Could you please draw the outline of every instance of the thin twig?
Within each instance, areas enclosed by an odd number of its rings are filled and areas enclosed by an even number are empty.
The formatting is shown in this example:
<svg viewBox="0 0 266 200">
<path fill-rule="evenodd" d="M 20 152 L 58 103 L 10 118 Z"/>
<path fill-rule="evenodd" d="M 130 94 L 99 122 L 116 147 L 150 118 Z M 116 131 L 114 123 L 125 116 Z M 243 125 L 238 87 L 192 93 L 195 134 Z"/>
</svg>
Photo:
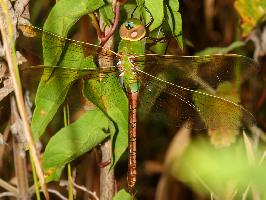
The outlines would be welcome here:
<svg viewBox="0 0 266 200">
<path fill-rule="evenodd" d="M 75 186 L 76 188 L 81 190 L 87 193 L 91 196 L 96 200 L 100 200 L 99 199 L 96 194 L 96 192 L 92 192 L 88 190 L 87 189 L 85 186 L 81 186 L 77 184 L 73 181 L 74 188 Z"/>
<path fill-rule="evenodd" d="M 68 198 L 69 200 L 73 200 L 74 196 L 73 190 L 73 186 L 72 182 L 73 182 L 71 171 L 71 164 L 70 161 L 67 165 L 68 175 Z M 69 105 L 66 101 L 66 103 L 63 110 L 64 122 L 64 126 L 67 127 L 70 123 L 70 116 L 69 109 Z"/>
<path fill-rule="evenodd" d="M 27 165 L 25 151 L 23 147 L 22 149 L 20 142 L 14 134 L 12 138 L 13 140 L 13 154 L 15 170 L 17 180 L 18 194 L 18 198 L 21 199 L 29 199 L 30 195 L 29 196 L 28 180 Z M 20 121 L 20 119 L 17 112 L 16 103 L 13 95 L 12 94 L 11 101 L 11 123 L 14 124 L 18 121 Z M 17 133 L 17 135 L 23 135 L 23 133 Z M 23 132 L 23 130 L 19 130 L 17 131 Z"/>
<path fill-rule="evenodd" d="M 60 198 L 64 200 L 68 200 L 69 199 L 64 196 L 59 192 L 57 190 L 51 189 L 48 188 L 48 192 L 51 193 L 55 194 L 56 195 Z M 44 192 L 42 190 L 39 191 Z"/>
<path fill-rule="evenodd" d="M 10 196 L 11 198 L 11 196 L 16 197 L 16 195 L 14 193 L 10 192 L 4 192 L 0 194 L 0 198 L 6 197 Z"/>
<path fill-rule="evenodd" d="M 27 112 L 24 101 L 19 73 L 17 61 L 16 56 L 15 46 L 15 42 L 13 38 L 14 32 L 12 25 L 12 23 L 7 4 L 5 0 L 0 0 L 0 4 L 2 9 L 3 15 L 1 18 L 0 26 L 2 35 L 2 38 L 6 55 L 7 62 L 9 67 L 9 71 L 11 75 L 14 86 L 15 95 L 18 109 L 23 123 L 24 132 L 26 136 L 29 147 L 36 169 L 40 183 L 42 189 L 47 200 L 50 200 L 49 196 L 45 182 L 44 176 L 41 167 L 36 149 L 35 144 L 32 137 L 31 130 L 28 119 Z M 4 24 L 5 19 L 7 26 L 7 30 L 5 29 Z"/>
<path fill-rule="evenodd" d="M 101 40 L 100 45 L 102 46 L 106 43 L 111 36 L 113 36 L 114 33 L 118 25 L 120 16 L 120 3 L 118 0 L 115 5 L 115 15 L 114 22 L 112 27 L 106 36 L 102 38 L 99 39 Z"/>
<path fill-rule="evenodd" d="M 18 193 L 18 192 L 17 188 L 16 188 L 2 179 L 0 177 L 0 187 L 1 187 L 12 193 L 16 196 Z"/>
</svg>

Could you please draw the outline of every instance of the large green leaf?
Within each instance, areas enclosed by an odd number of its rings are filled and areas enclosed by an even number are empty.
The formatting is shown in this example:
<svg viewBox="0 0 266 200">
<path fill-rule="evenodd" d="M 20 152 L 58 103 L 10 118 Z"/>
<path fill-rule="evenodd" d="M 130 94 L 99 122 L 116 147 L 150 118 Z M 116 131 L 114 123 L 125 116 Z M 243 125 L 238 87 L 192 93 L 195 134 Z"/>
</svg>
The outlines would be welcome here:
<svg viewBox="0 0 266 200">
<path fill-rule="evenodd" d="M 73 25 L 79 20 L 81 16 L 85 15 L 94 11 L 105 5 L 103 0 L 96 1 L 86 0 L 79 0 L 73 1 L 65 0 L 61 0 L 55 5 L 49 14 L 44 26 L 44 30 L 46 30 L 59 35 L 66 37 L 68 32 Z M 60 58 L 61 52 L 62 54 L 63 49 L 54 45 L 50 43 L 44 42 L 44 65 L 56 65 Z"/>
<path fill-rule="evenodd" d="M 153 20 L 151 26 L 149 28 L 150 31 L 152 31 L 157 28 L 162 24 L 164 16 L 164 1 L 162 0 L 145 0 L 145 5 L 148 10 L 149 10 L 150 14 L 147 14 L 146 15 L 146 23 L 148 23 L 151 19 L 151 17 L 153 18 Z M 152 16 L 151 16 L 149 15 L 151 14 Z"/>
<path fill-rule="evenodd" d="M 33 114 L 32 125 L 32 130 L 34 138 L 40 137 L 51 120 L 59 107 L 63 102 L 73 82 L 79 78 L 79 75 L 64 75 L 64 71 L 60 70 L 59 71 L 50 69 L 45 70 L 46 75 L 42 77 L 37 92 L 35 102 L 36 108 Z M 83 15 L 92 12 L 105 4 L 102 0 L 97 2 L 84 0 L 73 1 L 65 0 L 61 0 L 54 6 L 45 23 L 44 28 L 46 30 L 61 36 L 66 36 L 69 30 L 78 19 Z M 91 56 L 85 56 L 81 46 L 68 46 L 64 49 L 65 40 L 61 40 L 50 34 L 43 34 L 43 49 L 44 65 L 49 66 L 53 66 L 58 65 L 73 68 L 94 68 L 96 67 Z M 63 49 L 65 53 L 62 56 Z M 60 59 L 61 63 L 57 63 Z"/>
<path fill-rule="evenodd" d="M 103 20 L 104 24 L 107 26 L 111 26 L 113 22 L 113 20 L 115 16 L 114 11 L 113 13 L 112 5 L 110 4 L 108 4 L 104 6 L 99 9 L 99 11 L 100 15 Z"/>
<path fill-rule="evenodd" d="M 42 80 L 39 85 L 35 100 L 36 107 L 35 108 L 32 119 L 32 132 L 35 139 L 39 138 L 44 132 L 47 125 L 52 119 L 57 111 L 58 107 L 63 103 L 70 88 L 75 80 L 76 80 L 80 77 L 80 73 L 76 71 L 69 72 L 59 69 L 54 72 L 51 77 L 49 71 L 47 74 L 45 70 L 43 75 Z M 43 80 L 47 78 L 49 80 Z"/>
<path fill-rule="evenodd" d="M 138 10 L 143 21 L 144 19 L 146 24 L 150 22 L 152 18 L 152 21 L 153 19 L 151 26 L 150 24 L 149 30 L 152 31 L 157 28 L 161 25 L 164 17 L 164 4 L 163 0 L 137 0 Z"/>
<path fill-rule="evenodd" d="M 128 130 L 128 103 L 127 98 L 122 88 L 116 75 L 104 75 L 106 76 L 98 80 L 96 79 L 86 80 L 84 88 L 84 96 L 86 97 L 98 107 L 108 116 L 110 120 L 112 120 L 115 126 L 116 131 L 112 133 L 112 141 L 114 150 L 112 162 L 114 166 L 126 149 L 128 144 L 128 136 L 127 138 Z"/>
<path fill-rule="evenodd" d="M 179 11 L 179 4 L 178 0 L 169 0 L 166 5 L 166 19 L 174 37 L 175 37 L 181 49 L 182 47 L 183 49 L 182 31 L 182 20 L 181 15 Z"/>
<path fill-rule="evenodd" d="M 45 171 L 48 176 L 47 181 L 58 180 L 65 165 L 72 160 L 73 160 L 84 153 L 91 150 L 109 136 L 114 132 L 113 125 L 110 125 L 110 121 L 106 115 L 97 108 L 94 110 L 89 111 L 82 116 L 75 122 L 66 127 L 62 128 L 59 132 L 51 138 L 45 149 L 43 157 L 43 166 Z"/>
</svg>

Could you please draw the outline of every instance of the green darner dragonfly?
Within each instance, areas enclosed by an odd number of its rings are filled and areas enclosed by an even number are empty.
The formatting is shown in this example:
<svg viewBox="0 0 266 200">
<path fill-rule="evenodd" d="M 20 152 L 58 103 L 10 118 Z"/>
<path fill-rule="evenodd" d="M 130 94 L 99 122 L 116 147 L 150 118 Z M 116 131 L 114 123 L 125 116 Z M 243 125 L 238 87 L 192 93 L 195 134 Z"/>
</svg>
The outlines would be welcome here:
<svg viewBox="0 0 266 200">
<path fill-rule="evenodd" d="M 236 130 L 241 128 L 242 124 L 249 126 L 255 124 L 255 119 L 252 114 L 238 103 L 240 99 L 231 99 L 229 94 L 220 96 L 216 92 L 222 83 L 234 81 L 238 84 L 233 87 L 239 87 L 243 82 L 247 76 L 252 76 L 257 70 L 256 65 L 253 60 L 243 56 L 233 54 L 205 56 L 185 56 L 165 55 L 133 53 L 133 49 L 137 46 L 144 47 L 142 39 L 145 37 L 145 27 L 140 24 L 138 20 L 134 19 L 130 19 L 123 24 L 120 30 L 120 37 L 124 40 L 118 53 L 100 46 L 88 43 L 77 41 L 62 37 L 29 25 L 21 25 L 24 34 L 33 37 L 42 37 L 44 54 L 53 54 L 52 59 L 44 62 L 40 67 L 46 68 L 44 72 L 46 74 L 44 79 L 48 80 L 54 72 L 53 70 L 58 70 L 62 72 L 62 77 L 76 75 L 85 79 L 98 79 L 102 81 L 110 75 L 116 74 L 120 82 L 120 90 L 124 89 L 129 102 L 128 131 L 128 146 L 129 150 L 128 167 L 128 188 L 133 191 L 136 181 L 136 146 L 137 114 L 144 114 L 162 110 L 164 108 L 163 104 L 167 104 L 169 99 L 174 100 L 179 106 L 172 110 L 175 117 L 171 116 L 171 120 L 178 126 L 182 126 L 185 122 L 189 122 L 189 127 L 194 129 L 229 130 Z M 78 58 L 72 55 L 77 52 L 85 56 L 85 61 L 77 63 L 73 66 L 63 60 L 59 56 L 65 52 L 74 61 Z M 237 72 L 241 67 L 247 69 L 248 73 L 245 77 L 237 77 Z M 105 60 L 104 65 L 98 61 L 103 58 Z M 87 57 L 92 67 L 88 66 Z M 140 107 L 139 112 L 136 111 L 138 106 Z M 64 46 L 67 50 L 63 51 Z"/>
</svg>

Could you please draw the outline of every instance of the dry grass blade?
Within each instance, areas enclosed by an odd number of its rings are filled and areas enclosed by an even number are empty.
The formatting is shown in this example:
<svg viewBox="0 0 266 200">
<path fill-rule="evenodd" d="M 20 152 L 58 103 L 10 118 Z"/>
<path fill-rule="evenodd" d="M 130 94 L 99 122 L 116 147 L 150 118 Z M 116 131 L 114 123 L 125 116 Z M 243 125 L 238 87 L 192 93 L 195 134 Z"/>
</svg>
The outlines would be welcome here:
<svg viewBox="0 0 266 200">
<path fill-rule="evenodd" d="M 246 147 L 246 151 L 249 163 L 252 165 L 255 165 L 255 161 L 256 163 L 255 159 L 254 152 L 251 141 L 250 140 L 246 134 L 244 133 L 246 132 L 243 132 L 243 136 L 245 147 Z"/>
<path fill-rule="evenodd" d="M 255 157 L 254 152 L 251 141 L 250 140 L 247 135 L 243 131 L 244 142 L 246 149 L 248 160 L 250 164 L 250 165 L 254 166 L 256 165 L 256 161 Z M 260 198 L 259 192 L 257 191 L 255 187 L 251 185 L 250 188 L 251 186 L 252 195 L 254 200 L 259 200 Z"/>
</svg>

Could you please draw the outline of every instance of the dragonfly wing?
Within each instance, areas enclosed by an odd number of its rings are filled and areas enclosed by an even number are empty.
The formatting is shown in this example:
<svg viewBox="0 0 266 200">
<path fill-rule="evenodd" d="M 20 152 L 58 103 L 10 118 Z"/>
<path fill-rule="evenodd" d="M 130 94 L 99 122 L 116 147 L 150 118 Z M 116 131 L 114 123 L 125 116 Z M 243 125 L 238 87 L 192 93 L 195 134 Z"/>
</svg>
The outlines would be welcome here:
<svg viewBox="0 0 266 200">
<path fill-rule="evenodd" d="M 236 65 L 241 66 L 241 64 L 248 68 L 249 72 L 253 70 L 255 73 L 257 70 L 252 61 L 248 60 L 232 55 L 224 56 L 204 57 L 179 57 L 173 56 L 165 57 L 156 55 L 152 61 L 152 56 L 145 57 L 138 57 L 134 63 L 136 66 L 142 64 L 140 58 L 145 61 L 145 72 L 135 66 L 135 70 L 139 77 L 142 84 L 142 88 L 140 104 L 140 109 L 143 114 L 152 113 L 154 114 L 154 110 L 161 111 L 156 113 L 163 113 L 163 110 L 169 110 L 166 119 L 170 123 L 174 118 L 174 122 L 177 126 L 181 126 L 184 122 L 188 121 L 192 123 L 194 129 L 218 129 L 222 128 L 233 129 L 238 129 L 243 122 L 247 125 L 251 125 L 255 123 L 253 115 L 243 107 L 239 105 L 232 100 L 229 100 L 225 97 L 220 97 L 215 93 L 217 88 L 226 81 L 236 81 L 236 73 L 237 68 Z M 207 76 L 203 73 L 203 69 L 212 71 L 205 71 L 210 76 Z M 170 109 L 169 105 L 173 106 Z M 241 82 L 242 80 L 237 80 Z"/>
<path fill-rule="evenodd" d="M 108 75 L 113 75 L 113 74 L 118 76 L 119 74 L 119 72 L 116 67 L 113 66 L 100 68 L 94 69 L 89 69 L 91 68 L 86 69 L 86 68 L 81 69 L 73 68 L 58 66 L 49 66 L 41 65 L 37 65 L 35 66 L 26 67 L 19 69 L 23 72 L 27 71 L 42 72 L 43 76 L 43 80 L 44 79 L 48 80 L 51 75 L 56 72 L 57 73 L 63 78 L 68 78 L 73 76 L 77 76 L 82 77 L 85 79 L 100 79 Z M 51 74 L 51 69 L 54 72 L 52 73 Z"/>
<path fill-rule="evenodd" d="M 133 65 L 140 66 L 145 65 L 145 71 L 155 76 L 160 73 L 171 74 L 173 80 L 177 78 L 181 78 L 190 79 L 194 84 L 199 85 L 210 92 L 216 92 L 214 91 L 223 81 L 238 81 L 245 80 L 249 78 L 249 77 L 258 73 L 259 69 L 258 65 L 251 59 L 244 56 L 233 54 L 218 55 L 196 56 L 184 56 L 164 55 L 148 54 L 144 56 L 136 56 L 132 57 L 132 61 Z M 242 69 L 240 78 L 237 73 Z M 193 87 L 195 86 L 183 85 L 186 87 Z M 241 82 L 237 83 L 241 85 Z"/>
<path fill-rule="evenodd" d="M 20 27 L 25 35 L 33 37 L 29 41 L 34 41 L 34 45 L 38 44 L 42 44 L 43 50 L 39 52 L 40 56 L 43 53 L 44 60 L 34 64 L 54 65 L 58 65 L 71 68 L 96 68 L 96 65 L 94 63 L 97 59 L 94 58 L 104 57 L 106 60 L 110 60 L 110 65 L 113 65 L 113 62 L 117 62 L 118 54 L 110 50 L 100 46 L 84 42 L 74 40 L 63 37 L 30 25 L 21 25 Z M 35 50 L 33 50 L 33 54 L 37 54 Z M 26 44 L 28 49 L 29 45 Z"/>
</svg>

